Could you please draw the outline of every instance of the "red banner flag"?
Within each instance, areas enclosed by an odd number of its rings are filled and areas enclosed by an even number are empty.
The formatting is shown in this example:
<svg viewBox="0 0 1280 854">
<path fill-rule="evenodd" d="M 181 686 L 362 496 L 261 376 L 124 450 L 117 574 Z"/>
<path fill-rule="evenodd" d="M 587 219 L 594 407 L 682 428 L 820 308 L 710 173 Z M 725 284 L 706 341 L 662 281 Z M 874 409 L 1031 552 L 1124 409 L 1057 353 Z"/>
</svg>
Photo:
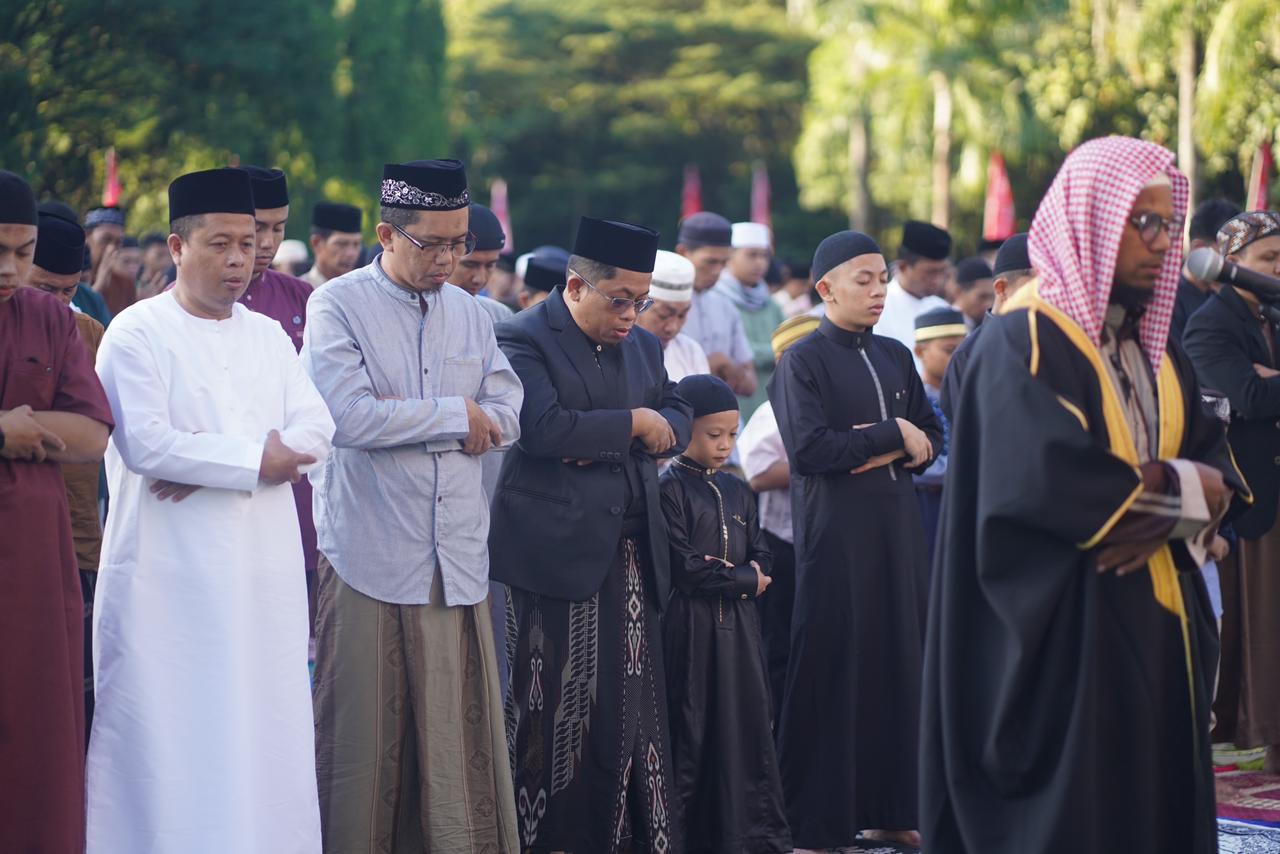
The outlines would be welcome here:
<svg viewBox="0 0 1280 854">
<path fill-rule="evenodd" d="M 1002 241 L 1016 233 L 1016 219 L 1013 194 L 1004 159 L 1000 153 L 992 151 L 989 161 L 984 215 L 983 238 L 990 241 Z"/>
<path fill-rule="evenodd" d="M 119 182 L 117 160 L 114 147 L 109 147 L 106 152 L 105 159 L 105 174 L 102 198 L 102 207 L 117 207 L 120 199 L 121 189 Z"/>
<path fill-rule="evenodd" d="M 1253 160 L 1247 198 L 1248 202 L 1246 210 L 1250 211 L 1267 210 L 1269 206 L 1269 188 L 1271 175 L 1273 168 L 1273 160 L 1270 142 L 1262 142 Z"/>
<path fill-rule="evenodd" d="M 687 164 L 684 169 L 684 180 L 682 192 L 682 206 L 681 219 L 686 218 L 703 210 L 699 168 L 693 164 Z"/>
<path fill-rule="evenodd" d="M 762 161 L 757 161 L 753 168 L 753 172 L 751 192 L 751 222 L 763 224 L 772 228 L 770 208 L 770 187 L 766 167 Z"/>
<path fill-rule="evenodd" d="M 495 179 L 490 186 L 490 208 L 502 227 L 505 235 L 505 241 L 502 254 L 515 254 L 515 245 L 508 204 L 508 188 L 506 182 L 501 179 Z"/>
</svg>

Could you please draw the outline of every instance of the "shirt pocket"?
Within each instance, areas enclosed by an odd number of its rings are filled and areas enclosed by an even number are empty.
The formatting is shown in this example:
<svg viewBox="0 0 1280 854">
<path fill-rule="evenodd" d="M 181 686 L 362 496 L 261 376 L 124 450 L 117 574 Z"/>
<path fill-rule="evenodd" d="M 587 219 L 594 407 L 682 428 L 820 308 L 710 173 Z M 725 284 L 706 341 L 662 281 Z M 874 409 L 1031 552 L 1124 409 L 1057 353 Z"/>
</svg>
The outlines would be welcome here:
<svg viewBox="0 0 1280 854">
<path fill-rule="evenodd" d="M 440 397 L 457 397 L 476 398 L 479 393 L 483 370 L 482 361 L 477 357 L 454 357 L 445 360 L 440 381 Z"/>
<path fill-rule="evenodd" d="M 888 412 L 890 417 L 897 418 L 907 418 L 909 413 L 908 403 L 909 399 L 909 388 L 887 387 L 885 391 Z"/>
<path fill-rule="evenodd" d="M 56 381 L 53 365 L 29 358 L 11 366 L 6 381 L 1 409 L 12 409 L 22 405 L 29 405 L 34 411 L 48 411 L 53 409 Z"/>
</svg>

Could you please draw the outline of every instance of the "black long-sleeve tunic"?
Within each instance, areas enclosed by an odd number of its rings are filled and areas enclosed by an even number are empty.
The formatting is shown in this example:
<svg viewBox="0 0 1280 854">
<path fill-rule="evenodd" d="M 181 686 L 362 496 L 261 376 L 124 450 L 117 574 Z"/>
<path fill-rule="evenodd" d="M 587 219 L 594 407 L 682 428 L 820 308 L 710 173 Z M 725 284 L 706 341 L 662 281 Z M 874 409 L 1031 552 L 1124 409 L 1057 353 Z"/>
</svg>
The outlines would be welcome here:
<svg viewBox="0 0 1280 854">
<path fill-rule="evenodd" d="M 771 705 L 755 595 L 758 581 L 751 560 L 768 574 L 771 558 L 758 523 L 755 501 L 748 487 L 735 476 L 698 467 L 678 457 L 660 479 L 660 499 L 668 530 L 673 591 L 664 620 L 664 648 L 675 785 L 685 821 L 685 851 L 721 854 L 772 854 L 791 851 L 770 724 Z"/>
<path fill-rule="evenodd" d="M 779 731 L 779 758 L 789 821 L 798 847 L 825 848 L 852 844 L 860 829 L 908 830 L 916 826 L 916 758 L 928 572 L 926 542 L 910 470 L 903 460 L 859 474 L 850 472 L 878 456 L 904 448 L 897 417 L 915 424 L 931 439 L 935 457 L 941 445 L 941 429 L 907 348 L 893 339 L 846 331 L 825 318 L 817 331 L 785 352 L 768 389 L 790 462 L 797 570 L 791 659 Z"/>
</svg>

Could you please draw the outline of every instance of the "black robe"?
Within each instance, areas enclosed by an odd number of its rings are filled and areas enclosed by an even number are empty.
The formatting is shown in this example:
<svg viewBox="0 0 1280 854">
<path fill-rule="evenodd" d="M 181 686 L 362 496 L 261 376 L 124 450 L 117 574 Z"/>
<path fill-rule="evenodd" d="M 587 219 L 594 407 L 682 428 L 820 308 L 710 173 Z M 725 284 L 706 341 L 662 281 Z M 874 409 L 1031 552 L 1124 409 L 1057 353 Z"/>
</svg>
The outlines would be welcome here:
<svg viewBox="0 0 1280 854">
<path fill-rule="evenodd" d="M 1129 429 L 1097 350 L 1075 324 L 1028 292 L 1004 316 L 989 320 L 967 370 L 951 436 L 951 456 L 931 601 L 925 672 L 921 756 L 921 830 L 929 854 L 1023 854 L 1027 852 L 1216 852 L 1215 808 L 1207 722 L 1217 635 L 1201 575 L 1181 540 L 1154 555 L 1146 570 L 1124 575 L 1096 572 L 1096 547 L 1126 522 L 1143 485 Z M 1230 460 L 1221 425 L 1202 410 L 1195 375 L 1180 348 L 1172 347 L 1157 377 L 1160 418 L 1159 457 L 1191 459 L 1217 467 L 1236 490 L 1246 488 Z"/>
<path fill-rule="evenodd" d="M 904 445 L 895 417 L 907 419 L 925 432 L 939 452 L 942 432 L 908 349 L 894 339 L 842 330 L 825 317 L 818 331 L 786 350 L 768 387 L 790 463 L 797 568 L 791 656 L 779 732 L 779 763 L 793 837 L 798 847 L 823 848 L 852 844 L 861 829 L 909 830 L 917 826 L 916 758 L 928 571 L 925 537 L 910 470 L 901 461 L 855 476 L 850 470 Z"/>
<path fill-rule="evenodd" d="M 959 400 L 960 392 L 968 362 L 986 324 L 984 321 L 965 337 L 953 353 L 944 375 L 943 383 L 939 395 L 939 406 L 949 424 L 955 421 L 955 403 Z M 988 313 L 987 320 L 991 319 L 992 315 Z"/>
<path fill-rule="evenodd" d="M 674 590 L 664 616 L 664 645 L 669 715 L 676 794 L 683 806 L 685 851 L 689 854 L 785 854 L 793 849 L 785 818 L 772 733 L 767 669 L 755 596 L 758 581 L 751 560 L 769 574 L 771 557 L 759 526 L 755 500 L 746 484 L 730 474 L 699 468 L 678 457 L 660 479 L 661 503 L 667 523 Z M 708 555 L 733 563 L 730 568 Z"/>
</svg>

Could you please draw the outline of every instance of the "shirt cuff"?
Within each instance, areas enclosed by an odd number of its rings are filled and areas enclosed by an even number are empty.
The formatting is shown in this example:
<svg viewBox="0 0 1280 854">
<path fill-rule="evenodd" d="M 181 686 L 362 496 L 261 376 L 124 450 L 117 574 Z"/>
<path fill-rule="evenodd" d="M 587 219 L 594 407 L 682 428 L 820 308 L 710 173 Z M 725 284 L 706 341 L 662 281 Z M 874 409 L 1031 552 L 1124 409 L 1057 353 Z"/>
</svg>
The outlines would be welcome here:
<svg viewBox="0 0 1280 854">
<path fill-rule="evenodd" d="M 441 441 L 449 445 L 451 449 L 456 450 L 466 439 L 470 431 L 466 402 L 466 397 L 444 397 L 436 399 L 440 428 L 439 433 L 457 437 Z"/>
<path fill-rule="evenodd" d="M 889 419 L 864 428 L 860 432 L 871 442 L 871 457 L 881 456 L 904 448 L 904 442 L 901 430 L 895 419 Z"/>
<path fill-rule="evenodd" d="M 734 567 L 732 571 L 734 578 L 733 596 L 743 599 L 753 598 L 758 587 L 758 581 L 754 567 L 749 565 Z"/>
<path fill-rule="evenodd" d="M 1192 538 L 1199 534 L 1211 522 L 1211 516 L 1204 494 L 1203 485 L 1195 465 L 1189 460 L 1176 459 L 1167 461 L 1167 465 L 1174 471 L 1178 483 L 1181 503 L 1179 521 L 1173 530 L 1172 538 Z"/>
<path fill-rule="evenodd" d="M 1175 526 L 1171 539 L 1185 539 L 1188 552 L 1197 565 L 1202 566 L 1208 561 L 1208 550 L 1212 536 L 1216 529 L 1205 498 L 1201 479 L 1195 465 L 1189 460 L 1175 459 L 1166 462 L 1176 476 L 1182 502 L 1182 517 Z"/>
<path fill-rule="evenodd" d="M 255 491 L 259 485 L 262 460 L 266 442 L 247 441 L 244 446 L 243 455 L 240 459 L 235 461 L 235 466 L 240 470 L 235 477 L 236 483 L 235 489 L 250 492 Z"/>
</svg>

